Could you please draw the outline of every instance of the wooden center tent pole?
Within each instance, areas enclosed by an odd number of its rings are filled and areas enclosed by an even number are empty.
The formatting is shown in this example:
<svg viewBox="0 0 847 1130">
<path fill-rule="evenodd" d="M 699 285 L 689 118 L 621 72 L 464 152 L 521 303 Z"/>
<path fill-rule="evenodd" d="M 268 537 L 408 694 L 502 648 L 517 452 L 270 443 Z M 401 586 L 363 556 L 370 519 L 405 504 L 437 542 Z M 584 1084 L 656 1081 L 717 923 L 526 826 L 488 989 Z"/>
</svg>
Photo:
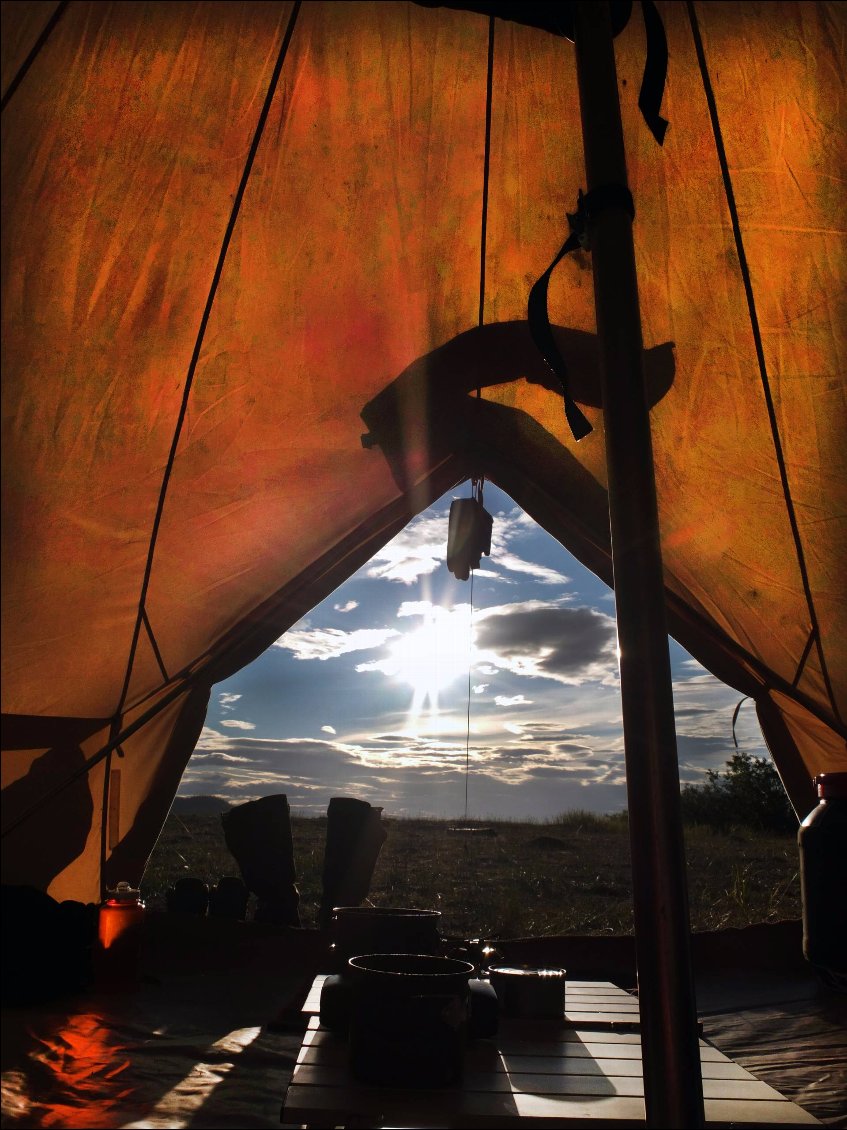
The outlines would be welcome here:
<svg viewBox="0 0 847 1130">
<path fill-rule="evenodd" d="M 690 951 L 690 931 L 673 702 L 650 424 L 644 389 L 642 338 L 631 217 L 624 203 L 605 207 L 589 222 L 596 316 L 602 363 L 602 386 L 612 554 L 617 618 L 634 898 L 634 913 L 647 1124 L 656 1127 L 701 1127 L 704 1117 L 696 1009 Z M 628 186 L 609 3 L 605 0 L 577 0 L 572 7 L 588 192 L 609 185 Z"/>
</svg>

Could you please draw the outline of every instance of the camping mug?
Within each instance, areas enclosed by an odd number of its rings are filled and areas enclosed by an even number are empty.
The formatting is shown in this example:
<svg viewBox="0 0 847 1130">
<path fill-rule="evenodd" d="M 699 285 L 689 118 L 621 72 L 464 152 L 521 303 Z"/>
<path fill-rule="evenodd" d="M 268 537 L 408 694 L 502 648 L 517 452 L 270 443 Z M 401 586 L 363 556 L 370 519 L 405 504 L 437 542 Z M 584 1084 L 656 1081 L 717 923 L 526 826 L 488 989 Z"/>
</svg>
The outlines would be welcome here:
<svg viewBox="0 0 847 1130">
<path fill-rule="evenodd" d="M 469 962 L 430 955 L 376 954 L 351 958 L 348 963 L 351 989 L 349 1047 L 351 1072 L 357 1080 L 375 1084 L 426 1087 L 448 1086 L 460 1080 L 468 1036 L 470 1004 L 469 978 L 475 970 Z"/>
</svg>

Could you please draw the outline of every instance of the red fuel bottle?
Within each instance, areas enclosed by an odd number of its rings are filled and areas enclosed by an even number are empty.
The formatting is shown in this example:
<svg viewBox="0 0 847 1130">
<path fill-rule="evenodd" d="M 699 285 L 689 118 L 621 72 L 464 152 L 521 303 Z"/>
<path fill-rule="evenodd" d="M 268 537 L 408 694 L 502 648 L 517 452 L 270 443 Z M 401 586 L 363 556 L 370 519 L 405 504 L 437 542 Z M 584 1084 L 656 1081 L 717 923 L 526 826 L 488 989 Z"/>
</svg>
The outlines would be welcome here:
<svg viewBox="0 0 847 1130">
<path fill-rule="evenodd" d="M 99 910 L 96 972 L 98 985 L 106 989 L 118 989 L 129 988 L 138 982 L 144 918 L 144 904 L 141 900 L 139 890 L 131 887 L 129 883 L 119 882 L 114 890 L 108 891 L 109 897 Z"/>
</svg>

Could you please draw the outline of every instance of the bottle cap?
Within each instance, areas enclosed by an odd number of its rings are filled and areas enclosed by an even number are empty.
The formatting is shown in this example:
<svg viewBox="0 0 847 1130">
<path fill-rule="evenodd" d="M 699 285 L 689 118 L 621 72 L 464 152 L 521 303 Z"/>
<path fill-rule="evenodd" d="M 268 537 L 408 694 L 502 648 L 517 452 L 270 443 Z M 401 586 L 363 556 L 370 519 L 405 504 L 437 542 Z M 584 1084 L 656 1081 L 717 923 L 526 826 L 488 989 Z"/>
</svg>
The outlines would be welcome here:
<svg viewBox="0 0 847 1130">
<path fill-rule="evenodd" d="M 847 772 L 828 772 L 816 776 L 815 781 L 817 788 L 817 794 L 819 798 L 824 799 L 847 798 Z"/>
<path fill-rule="evenodd" d="M 140 897 L 140 890 L 131 886 L 127 881 L 119 881 L 114 889 L 108 889 L 107 892 L 109 898 L 119 902 L 138 901 Z"/>
</svg>

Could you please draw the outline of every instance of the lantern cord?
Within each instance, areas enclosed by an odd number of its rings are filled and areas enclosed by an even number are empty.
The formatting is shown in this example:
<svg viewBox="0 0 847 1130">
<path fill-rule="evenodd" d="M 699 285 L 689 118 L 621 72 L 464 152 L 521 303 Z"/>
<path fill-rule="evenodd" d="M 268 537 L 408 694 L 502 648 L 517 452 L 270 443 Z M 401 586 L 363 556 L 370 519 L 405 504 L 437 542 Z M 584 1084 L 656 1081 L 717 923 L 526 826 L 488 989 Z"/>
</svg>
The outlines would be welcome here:
<svg viewBox="0 0 847 1130">
<path fill-rule="evenodd" d="M 473 595 L 474 569 L 470 571 L 470 603 L 469 636 L 468 681 L 467 687 L 466 752 L 464 820 L 467 824 L 468 816 L 469 763 L 471 697 L 472 689 L 473 620 Z"/>
</svg>

